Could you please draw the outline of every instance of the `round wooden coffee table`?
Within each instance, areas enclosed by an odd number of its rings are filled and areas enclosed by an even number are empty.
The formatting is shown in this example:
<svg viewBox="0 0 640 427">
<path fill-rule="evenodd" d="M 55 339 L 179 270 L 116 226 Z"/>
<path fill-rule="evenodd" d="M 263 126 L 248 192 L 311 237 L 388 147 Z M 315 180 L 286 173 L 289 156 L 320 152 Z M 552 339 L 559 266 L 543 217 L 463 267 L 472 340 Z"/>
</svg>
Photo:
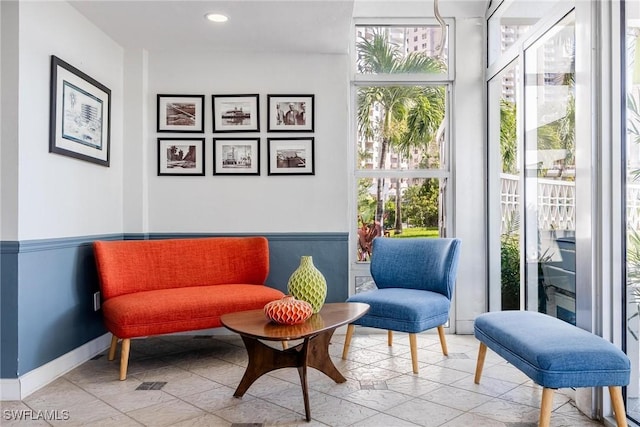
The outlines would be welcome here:
<svg viewBox="0 0 640 427">
<path fill-rule="evenodd" d="M 330 340 L 336 328 L 355 321 L 368 311 L 369 305 L 361 303 L 328 303 L 323 306 L 319 313 L 313 315 L 304 323 L 296 325 L 282 325 L 271 322 L 261 309 L 226 314 L 221 317 L 222 324 L 228 329 L 241 335 L 248 354 L 248 365 L 244 375 L 233 396 L 242 397 L 250 386 L 260 377 L 266 373 L 281 368 L 294 367 L 298 369 L 303 392 L 306 420 L 311 421 L 307 382 L 307 367 L 312 367 L 322 372 L 337 383 L 346 382 L 345 378 L 337 369 L 331 360 L 328 350 Z M 284 342 L 303 339 L 303 342 L 293 347 L 280 349 L 266 345 L 259 340 Z"/>
</svg>

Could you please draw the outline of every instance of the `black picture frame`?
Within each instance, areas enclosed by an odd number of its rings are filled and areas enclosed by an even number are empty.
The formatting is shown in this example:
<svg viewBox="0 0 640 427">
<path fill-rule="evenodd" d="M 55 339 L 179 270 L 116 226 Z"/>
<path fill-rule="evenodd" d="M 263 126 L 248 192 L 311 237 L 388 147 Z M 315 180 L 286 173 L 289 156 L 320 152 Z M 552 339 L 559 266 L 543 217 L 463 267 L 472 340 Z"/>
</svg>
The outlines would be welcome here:
<svg viewBox="0 0 640 427">
<path fill-rule="evenodd" d="M 157 156 L 158 176 L 205 176 L 205 138 L 157 138 L 158 149 Z"/>
<path fill-rule="evenodd" d="M 157 133 L 204 133 L 204 95 L 157 94 Z"/>
<path fill-rule="evenodd" d="M 267 138 L 268 152 L 268 175 L 315 175 L 314 137 L 298 137 L 294 138 Z"/>
<path fill-rule="evenodd" d="M 218 133 L 245 132 L 260 132 L 260 115 L 259 94 L 234 94 L 232 95 L 212 95 L 212 102 L 213 132 Z"/>
<path fill-rule="evenodd" d="M 213 175 L 260 175 L 260 138 L 213 138 Z"/>
<path fill-rule="evenodd" d="M 314 132 L 315 124 L 315 97 L 313 94 L 307 95 L 292 95 L 272 94 L 267 96 L 268 112 L 268 123 L 267 127 L 269 132 L 306 132 L 310 133 Z"/>
<path fill-rule="evenodd" d="M 111 90 L 96 80 L 56 56 L 51 55 L 50 96 L 49 152 L 63 155 L 108 167 L 110 167 Z"/>
</svg>

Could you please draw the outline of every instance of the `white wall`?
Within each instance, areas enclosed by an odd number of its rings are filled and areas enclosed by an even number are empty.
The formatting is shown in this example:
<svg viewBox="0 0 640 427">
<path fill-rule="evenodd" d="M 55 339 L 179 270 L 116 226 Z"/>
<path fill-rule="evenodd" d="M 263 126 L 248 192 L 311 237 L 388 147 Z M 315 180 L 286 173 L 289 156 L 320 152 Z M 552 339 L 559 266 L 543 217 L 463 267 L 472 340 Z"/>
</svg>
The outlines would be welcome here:
<svg viewBox="0 0 640 427">
<path fill-rule="evenodd" d="M 0 2 L 0 61 L 0 154 L 0 236 L 3 241 L 17 240 L 18 208 L 17 210 L 18 192 L 17 176 L 18 172 L 18 111 L 16 107 L 18 103 L 18 17 L 19 10 L 17 2 Z"/>
<path fill-rule="evenodd" d="M 456 19 L 456 73 L 454 85 L 453 138 L 454 194 L 454 234 L 462 240 L 456 294 L 456 332 L 463 334 L 473 333 L 473 321 L 477 315 L 487 310 L 487 281 L 486 256 L 487 252 L 486 233 L 486 175 L 485 124 L 483 93 L 484 80 L 483 73 L 483 18 L 478 18 Z"/>
<path fill-rule="evenodd" d="M 281 232 L 348 232 L 347 204 L 348 92 L 348 57 L 344 55 L 309 55 L 206 53 L 149 53 L 149 121 L 151 129 L 156 130 L 156 94 L 205 94 L 205 176 L 189 177 L 157 176 L 157 137 L 193 137 L 197 134 L 172 134 L 152 132 L 148 140 L 149 198 L 149 232 L 218 232 L 222 233 Z M 260 137 L 260 176 L 213 176 L 213 144 L 211 94 L 256 94 L 260 95 L 260 133 L 216 134 L 217 137 Z M 315 176 L 267 176 L 267 137 L 293 137 L 315 136 Z M 315 94 L 315 133 L 267 133 L 267 94 Z"/>
<path fill-rule="evenodd" d="M 124 202 L 124 233 L 148 233 L 148 207 L 149 203 L 148 184 L 150 173 L 148 158 L 151 153 L 148 148 L 150 135 L 155 127 L 155 122 L 150 121 L 150 111 L 155 111 L 155 105 L 148 102 L 148 80 L 149 76 L 148 65 L 148 53 L 145 49 L 125 49 L 124 71 L 124 91 L 126 95 L 126 101 L 124 105 L 124 131 L 123 145 L 126 155 L 123 156 L 124 180 L 123 198 Z"/>
<path fill-rule="evenodd" d="M 19 210 L 18 239 L 23 240 L 116 233 L 122 233 L 123 224 L 122 189 L 123 183 L 122 163 L 123 153 L 122 139 L 123 83 L 123 49 L 88 21 L 66 2 L 20 2 L 19 33 Z M 111 89 L 111 167 L 107 167 L 48 152 L 50 59 L 51 55 L 57 56 Z"/>
</svg>

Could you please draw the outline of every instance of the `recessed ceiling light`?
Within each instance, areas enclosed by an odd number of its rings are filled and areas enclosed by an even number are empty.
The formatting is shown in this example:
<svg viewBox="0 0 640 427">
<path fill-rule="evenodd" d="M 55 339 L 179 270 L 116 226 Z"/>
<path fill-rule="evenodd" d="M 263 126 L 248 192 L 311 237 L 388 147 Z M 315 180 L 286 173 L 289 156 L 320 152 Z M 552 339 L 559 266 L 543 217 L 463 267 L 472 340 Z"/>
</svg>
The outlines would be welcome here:
<svg viewBox="0 0 640 427">
<path fill-rule="evenodd" d="M 205 18 L 213 22 L 220 23 L 228 21 L 228 17 L 222 14 L 216 13 L 209 13 L 205 15 Z"/>
</svg>

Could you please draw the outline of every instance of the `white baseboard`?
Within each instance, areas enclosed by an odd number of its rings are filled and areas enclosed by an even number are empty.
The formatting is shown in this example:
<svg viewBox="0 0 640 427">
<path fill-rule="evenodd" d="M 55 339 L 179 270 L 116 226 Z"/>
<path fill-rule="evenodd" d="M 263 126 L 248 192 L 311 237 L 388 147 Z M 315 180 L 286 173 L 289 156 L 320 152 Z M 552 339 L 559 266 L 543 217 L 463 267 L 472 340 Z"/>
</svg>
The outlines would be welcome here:
<svg viewBox="0 0 640 427">
<path fill-rule="evenodd" d="M 67 353 L 48 363 L 28 372 L 16 379 L 0 379 L 0 401 L 17 400 L 22 400 L 34 392 L 100 353 L 109 347 L 111 342 L 111 334 L 107 333 Z"/>
</svg>

